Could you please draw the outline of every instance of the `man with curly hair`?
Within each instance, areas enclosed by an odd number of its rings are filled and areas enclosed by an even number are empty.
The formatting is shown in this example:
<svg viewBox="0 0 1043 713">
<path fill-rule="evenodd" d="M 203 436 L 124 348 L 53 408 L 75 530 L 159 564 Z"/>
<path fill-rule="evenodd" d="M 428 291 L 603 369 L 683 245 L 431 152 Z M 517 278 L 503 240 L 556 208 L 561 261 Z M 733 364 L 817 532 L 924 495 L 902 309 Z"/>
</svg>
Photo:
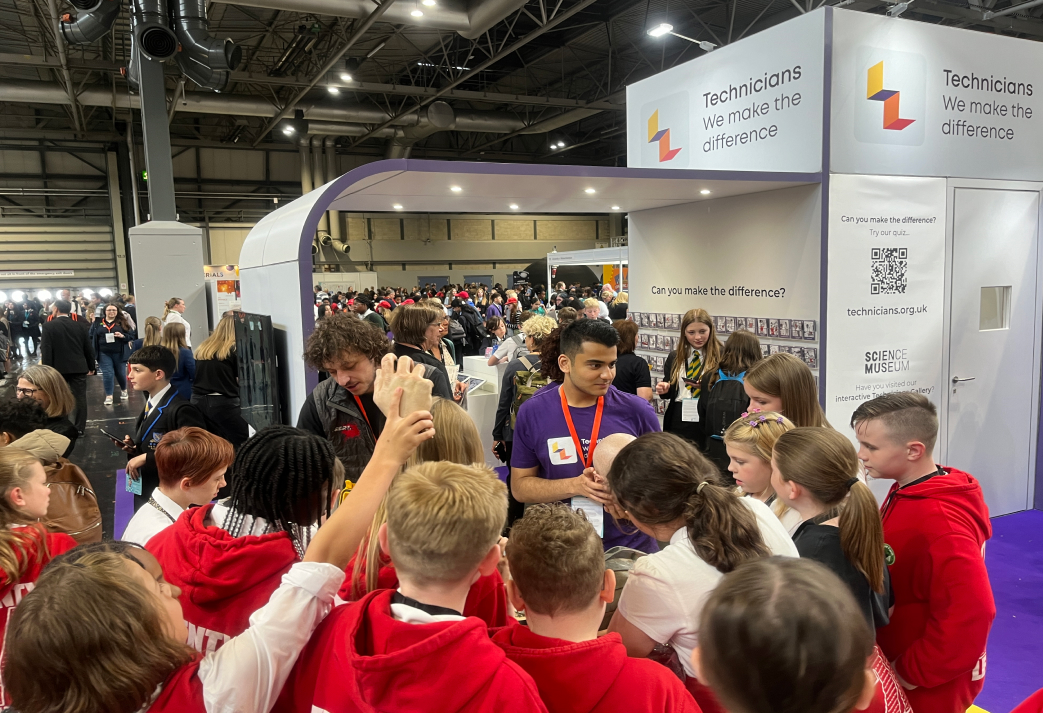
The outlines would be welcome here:
<svg viewBox="0 0 1043 713">
<path fill-rule="evenodd" d="M 385 334 L 371 323 L 348 312 L 341 312 L 320 320 L 306 344 L 304 359 L 311 368 L 329 373 L 329 378 L 319 383 L 308 396 L 299 415 L 296 427 L 329 440 L 344 467 L 348 481 L 355 482 L 369 461 L 377 440 L 385 425 L 385 416 L 373 401 L 374 383 L 381 359 L 391 350 L 391 345 Z M 425 379 L 434 380 L 437 367 L 425 365 Z"/>
</svg>

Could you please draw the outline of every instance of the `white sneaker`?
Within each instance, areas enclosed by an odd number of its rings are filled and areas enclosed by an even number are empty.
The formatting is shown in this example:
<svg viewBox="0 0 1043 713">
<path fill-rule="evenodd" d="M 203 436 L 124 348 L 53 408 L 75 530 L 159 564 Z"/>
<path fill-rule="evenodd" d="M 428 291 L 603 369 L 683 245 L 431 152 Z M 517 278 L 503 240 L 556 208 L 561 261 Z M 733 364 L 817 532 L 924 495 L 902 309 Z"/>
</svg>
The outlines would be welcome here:
<svg viewBox="0 0 1043 713">
<path fill-rule="evenodd" d="M 108 406 L 113 404 L 113 396 L 109 395 L 107 396 L 106 396 L 104 401 L 104 405 Z"/>
<path fill-rule="evenodd" d="M 122 393 L 121 399 L 124 401 L 128 401 L 129 399 L 129 392 L 125 390 Z"/>
</svg>

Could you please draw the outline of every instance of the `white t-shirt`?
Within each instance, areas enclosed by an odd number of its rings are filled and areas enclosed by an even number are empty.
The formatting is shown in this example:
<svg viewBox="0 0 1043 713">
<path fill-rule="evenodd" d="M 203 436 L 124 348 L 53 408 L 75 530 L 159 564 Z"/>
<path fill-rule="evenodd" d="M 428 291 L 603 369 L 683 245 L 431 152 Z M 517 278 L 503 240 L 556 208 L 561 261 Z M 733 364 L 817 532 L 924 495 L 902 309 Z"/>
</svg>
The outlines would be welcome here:
<svg viewBox="0 0 1043 713">
<path fill-rule="evenodd" d="M 687 676 L 695 676 L 691 664 L 691 654 L 698 642 L 698 629 L 702 608 L 724 574 L 698 557 L 689 540 L 686 528 L 681 528 L 671 537 L 669 545 L 661 551 L 636 560 L 620 597 L 618 609 L 622 616 L 655 641 L 674 647 Z M 739 502 L 750 508 L 756 516 L 762 537 L 773 555 L 799 557 L 797 548 L 779 520 L 764 503 L 751 498 L 738 498 Z"/>
<path fill-rule="evenodd" d="M 184 325 L 186 336 L 186 344 L 188 348 L 192 348 L 191 337 L 191 326 L 183 317 L 181 313 L 174 311 L 170 311 L 163 323 L 166 324 L 178 322 Z"/>
<path fill-rule="evenodd" d="M 131 519 L 121 539 L 125 541 L 133 542 L 143 546 L 154 536 L 174 523 L 183 511 L 181 507 L 155 487 L 151 494 L 151 501 L 140 507 Z"/>
<path fill-rule="evenodd" d="M 510 337 L 506 337 L 494 351 L 492 355 L 501 360 L 503 360 L 505 356 L 508 363 L 519 355 L 519 351 L 525 352 L 525 338 L 524 333 L 520 332 Z"/>
</svg>

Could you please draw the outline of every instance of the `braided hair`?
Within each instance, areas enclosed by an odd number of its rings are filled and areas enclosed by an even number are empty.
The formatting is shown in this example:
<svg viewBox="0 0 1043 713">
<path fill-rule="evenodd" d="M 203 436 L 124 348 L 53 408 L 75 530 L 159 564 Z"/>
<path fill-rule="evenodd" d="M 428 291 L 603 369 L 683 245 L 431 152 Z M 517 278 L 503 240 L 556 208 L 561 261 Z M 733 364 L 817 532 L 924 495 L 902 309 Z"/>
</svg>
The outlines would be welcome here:
<svg viewBox="0 0 1043 713">
<path fill-rule="evenodd" d="M 275 425 L 263 429 L 241 446 L 232 465 L 232 492 L 228 505 L 229 511 L 221 527 L 234 536 L 238 536 L 247 517 L 263 519 L 267 525 L 266 532 L 281 531 L 288 533 L 298 554 L 302 558 L 310 538 L 311 528 L 323 514 L 329 517 L 332 493 L 340 487 L 344 472 L 328 440 L 286 425 Z"/>
</svg>

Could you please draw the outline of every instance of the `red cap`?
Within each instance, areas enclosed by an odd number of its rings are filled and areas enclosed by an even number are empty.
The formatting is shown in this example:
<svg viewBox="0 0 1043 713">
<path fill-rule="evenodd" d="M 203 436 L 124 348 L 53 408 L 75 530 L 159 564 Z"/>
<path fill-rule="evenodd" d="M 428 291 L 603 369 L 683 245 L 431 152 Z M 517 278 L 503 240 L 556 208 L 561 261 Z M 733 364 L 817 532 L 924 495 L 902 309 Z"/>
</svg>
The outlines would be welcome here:
<svg viewBox="0 0 1043 713">
<path fill-rule="evenodd" d="M 391 305 L 387 300 L 383 300 L 378 304 L 378 308 L 379 307 L 387 309 L 391 309 Z"/>
<path fill-rule="evenodd" d="M 414 300 L 411 299 L 407 299 L 402 302 L 402 305 L 413 304 L 415 304 Z"/>
<path fill-rule="evenodd" d="M 518 301 L 516 297 L 509 297 L 507 300 L 507 304 L 517 303 Z"/>
<path fill-rule="evenodd" d="M 354 303 L 354 299 L 349 299 L 346 304 L 349 305 L 353 305 Z"/>
<path fill-rule="evenodd" d="M 461 291 L 457 293 L 457 297 L 463 300 L 469 299 L 469 293 L 465 291 Z"/>
</svg>

